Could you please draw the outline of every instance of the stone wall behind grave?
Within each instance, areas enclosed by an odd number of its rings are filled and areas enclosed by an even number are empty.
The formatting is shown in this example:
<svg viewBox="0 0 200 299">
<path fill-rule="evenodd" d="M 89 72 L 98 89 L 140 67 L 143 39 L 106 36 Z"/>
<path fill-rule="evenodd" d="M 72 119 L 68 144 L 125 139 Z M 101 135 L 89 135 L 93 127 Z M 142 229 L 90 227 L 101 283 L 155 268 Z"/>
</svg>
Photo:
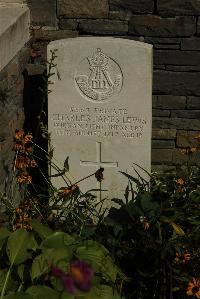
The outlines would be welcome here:
<svg viewBox="0 0 200 299">
<path fill-rule="evenodd" d="M 0 123 L 0 192 L 4 192 L 5 186 L 9 185 L 12 174 L 12 166 L 14 154 L 12 150 L 13 144 L 13 137 L 16 129 L 22 129 L 24 122 L 23 95 L 24 81 L 23 72 L 28 61 L 29 57 L 29 51 L 27 46 L 24 46 L 21 50 L 9 63 L 0 73 L 0 116 L 1 114 Z"/>
<path fill-rule="evenodd" d="M 16 129 L 22 129 L 24 121 L 23 96 L 24 81 L 23 72 L 30 56 L 29 46 L 28 44 L 30 35 L 29 34 L 29 29 L 30 17 L 28 8 L 24 5 L 19 4 L 19 0 L 2 1 L 0 0 L 0 117 L 0 194 L 12 189 L 10 189 L 13 173 L 12 169 L 13 165 L 14 152 L 12 151 L 13 143 L 13 137 Z M 22 197 L 18 191 L 18 188 L 13 188 L 13 196 L 16 201 Z M 0 203 L 0 226 L 5 219 L 2 216 L 2 203 Z"/>
<path fill-rule="evenodd" d="M 200 0 L 56 0 L 28 0 L 32 16 L 33 33 L 35 40 L 33 46 L 40 50 L 43 58 L 46 52 L 45 47 L 50 40 L 80 36 L 113 36 L 143 41 L 154 45 L 153 120 L 152 163 L 155 169 L 162 167 L 166 168 L 170 167 L 174 168 L 189 160 L 195 163 L 200 160 L 200 153 L 192 153 L 188 156 L 182 154 L 181 150 L 185 148 L 193 148 L 199 145 L 194 137 L 200 131 Z"/>
</svg>

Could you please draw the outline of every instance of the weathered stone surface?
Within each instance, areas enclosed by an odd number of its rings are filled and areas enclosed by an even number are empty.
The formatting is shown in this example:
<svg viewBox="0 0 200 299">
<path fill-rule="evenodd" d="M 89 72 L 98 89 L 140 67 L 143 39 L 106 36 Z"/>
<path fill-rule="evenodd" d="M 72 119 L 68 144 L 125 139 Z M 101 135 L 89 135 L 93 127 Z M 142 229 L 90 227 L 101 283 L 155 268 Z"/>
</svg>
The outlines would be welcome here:
<svg viewBox="0 0 200 299">
<path fill-rule="evenodd" d="M 171 111 L 171 117 L 180 118 L 185 118 L 196 119 L 200 119 L 200 110 L 173 110 L 175 111 Z"/>
<path fill-rule="evenodd" d="M 153 90 L 154 94 L 165 94 L 184 95 L 190 95 L 199 96 L 200 94 L 200 72 L 177 72 L 167 71 L 156 70 L 154 73 L 153 79 L 154 83 L 153 86 Z"/>
<path fill-rule="evenodd" d="M 148 37 L 144 37 L 144 41 L 148 43 L 157 44 L 163 44 L 165 45 L 174 44 L 172 45 L 176 44 L 180 44 L 182 39 L 181 38 L 173 37 L 150 37 L 146 36 Z"/>
<path fill-rule="evenodd" d="M 69 18 L 107 18 L 108 16 L 108 11 L 109 7 L 108 4 L 108 0 L 59 0 L 57 1 L 58 11 L 58 15 L 63 15 Z"/>
<path fill-rule="evenodd" d="M 129 30 L 130 35 L 131 34 L 148 36 L 165 37 L 173 37 L 190 36 L 194 34 L 196 30 L 196 21 L 194 17 L 184 17 L 166 18 L 162 18 L 158 16 L 152 15 L 147 15 L 145 16 L 133 15 L 130 21 Z"/>
<path fill-rule="evenodd" d="M 200 52 L 195 52 L 195 56 L 193 51 L 187 51 L 169 50 L 154 50 L 154 64 L 159 64 L 163 65 L 164 64 L 169 65 L 167 64 L 174 65 L 184 65 L 182 66 L 189 65 L 193 65 L 195 66 L 199 64 L 200 62 Z"/>
<path fill-rule="evenodd" d="M 197 35 L 200 36 L 200 17 L 198 17 L 197 28 Z"/>
<path fill-rule="evenodd" d="M 153 128 L 152 131 L 152 139 L 155 139 L 174 140 L 176 137 L 177 130 L 175 129 L 165 129 Z"/>
<path fill-rule="evenodd" d="M 154 48 L 157 49 L 177 49 L 175 50 L 180 49 L 180 45 L 178 44 L 154 44 Z"/>
<path fill-rule="evenodd" d="M 152 140 L 152 148 L 155 149 L 170 149 L 175 148 L 175 141 L 173 140 Z"/>
<path fill-rule="evenodd" d="M 38 54 L 39 52 L 39 57 L 37 59 L 37 63 L 45 65 L 47 60 L 47 44 L 50 42 L 48 41 L 37 40 L 32 43 L 32 48 L 36 50 L 37 50 Z"/>
<path fill-rule="evenodd" d="M 176 142 L 178 147 L 185 148 L 196 148 L 200 147 L 200 143 L 199 142 L 195 137 L 200 134 L 200 131 L 186 131 L 178 130 L 177 133 L 177 140 Z"/>
<path fill-rule="evenodd" d="M 167 118 L 157 117 L 153 117 L 153 128 L 173 129 L 192 130 L 200 130 L 200 119 L 193 119 L 175 118 Z"/>
<path fill-rule="evenodd" d="M 62 18 L 59 22 L 59 28 L 63 30 L 77 30 L 78 24 L 78 20 L 76 19 L 70 19 Z"/>
<path fill-rule="evenodd" d="M 29 58 L 29 51 L 24 47 L 11 61 L 4 69 L 0 74 L 0 82 L 3 76 L 4 79 L 3 86 L 7 92 L 5 100 L 2 102 L 0 99 L 0 116 L 1 114 L 0 123 L 0 192 L 5 192 L 5 183 L 6 181 L 9 187 L 12 174 L 12 165 L 14 153 L 12 150 L 13 140 L 15 129 L 19 129 L 23 127 L 24 120 L 23 105 L 23 87 L 24 85 L 22 73 Z M 17 191 L 15 196 L 17 199 Z"/>
<path fill-rule="evenodd" d="M 124 195 L 122 188 L 124 178 L 119 174 L 119 170 L 132 171 L 132 161 L 149 171 L 151 162 L 151 107 L 152 89 L 151 85 L 152 69 L 152 46 L 144 43 L 108 37 L 82 37 L 77 39 L 64 40 L 50 43 L 48 50 L 49 56 L 51 50 L 58 49 L 59 54 L 56 62 L 60 75 L 61 81 L 55 76 L 48 102 L 49 130 L 52 134 L 52 143 L 55 148 L 54 157 L 61 163 L 66 159 L 64 151 L 71 153 L 70 160 L 70 171 L 75 178 L 81 178 L 101 167 L 105 168 L 104 175 L 105 179 L 102 183 L 102 187 L 109 191 L 103 193 L 111 197 Z M 86 180 L 81 183 L 80 187 L 84 192 L 99 185 L 92 176 L 90 180 Z M 57 187 L 64 183 L 59 178 L 55 178 L 51 180 Z"/>
<path fill-rule="evenodd" d="M 181 49 L 184 50 L 200 50 L 200 37 L 189 37 L 191 38 L 186 38 L 182 39 L 181 44 Z"/>
<path fill-rule="evenodd" d="M 158 172 L 160 173 L 168 171 L 173 172 L 171 171 L 175 172 L 176 170 L 176 166 L 166 165 L 154 165 L 153 163 L 152 168 L 152 172 Z"/>
<path fill-rule="evenodd" d="M 21 3 L 21 4 L 26 2 L 24 1 L 26 0 L 0 0 L 0 4 L 1 2 L 6 3 Z"/>
<path fill-rule="evenodd" d="M 184 154 L 181 149 L 175 149 L 173 150 L 172 161 L 174 165 L 181 165 L 186 163 L 191 165 L 198 164 L 199 164 L 200 160 L 200 152 L 197 152 L 189 154 Z"/>
<path fill-rule="evenodd" d="M 78 32 L 77 31 L 69 30 L 49 30 L 39 29 L 34 31 L 34 37 L 36 40 L 47 41 L 57 40 L 62 39 L 76 37 L 78 36 Z"/>
<path fill-rule="evenodd" d="M 164 109 L 184 109 L 186 106 L 186 98 L 185 96 L 181 96 L 165 95 L 159 95 L 157 101 L 157 108 Z"/>
<path fill-rule="evenodd" d="M 152 149 L 152 163 L 155 164 L 162 164 L 162 163 L 166 164 L 172 162 L 173 149 Z"/>
<path fill-rule="evenodd" d="M 30 13 L 28 8 L 24 5 L 18 4 L 9 4 L 5 5 L 1 3 L 0 4 L 0 61 L 0 72 L 11 60 L 29 40 L 30 36 L 29 31 Z"/>
<path fill-rule="evenodd" d="M 31 21 L 33 25 L 37 25 L 50 26 L 54 27 L 57 25 L 56 10 L 56 1 L 54 0 L 47 0 L 49 1 L 43 0 L 27 0 L 29 8 L 30 6 L 31 16 Z"/>
<path fill-rule="evenodd" d="M 166 66 L 164 65 L 154 65 L 154 70 L 165 70 L 166 68 Z"/>
<path fill-rule="evenodd" d="M 200 15 L 200 1 L 198 0 L 158 0 L 157 4 L 158 12 L 163 15 Z"/>
<path fill-rule="evenodd" d="M 41 75 L 44 74 L 44 73 L 46 69 L 47 68 L 43 65 L 37 64 L 28 64 L 26 67 L 26 69 L 28 73 L 29 76 Z"/>
<path fill-rule="evenodd" d="M 111 35 L 122 35 L 127 33 L 128 31 L 128 23 L 124 21 L 110 20 L 83 20 L 85 21 L 81 21 L 79 25 L 79 29 L 81 33 L 92 34 Z"/>
<path fill-rule="evenodd" d="M 110 5 L 114 5 L 116 7 L 121 7 L 130 10 L 134 13 L 152 13 L 154 9 L 154 1 L 152 0 L 116 0 L 110 0 Z"/>
<path fill-rule="evenodd" d="M 152 108 L 157 108 L 157 96 L 155 95 L 153 95 L 152 100 Z"/>
<path fill-rule="evenodd" d="M 10 90 L 15 84 L 19 78 L 20 76 L 22 79 L 22 73 L 24 69 L 24 67 L 28 61 L 30 54 L 29 55 L 29 50 L 27 47 L 23 47 L 18 53 L 10 62 L 0 73 L 0 82 L 4 83 L 2 85 L 3 89 Z"/>
<path fill-rule="evenodd" d="M 126 35 L 120 35 L 119 37 L 125 39 L 138 41 L 143 42 L 144 42 L 144 37 L 140 36 Z M 117 35 L 114 37 L 118 37 Z"/>
<path fill-rule="evenodd" d="M 153 108 L 152 115 L 156 117 L 156 116 L 161 117 L 169 117 L 170 115 L 170 111 L 168 110 L 154 109 Z"/>
<path fill-rule="evenodd" d="M 200 65 L 196 65 L 188 66 L 190 65 L 185 66 L 181 66 L 167 65 L 166 68 L 166 70 L 178 72 L 187 72 L 196 71 L 200 71 Z"/>
<path fill-rule="evenodd" d="M 200 97 L 191 97 L 193 96 L 187 98 L 187 109 L 200 109 Z"/>
<path fill-rule="evenodd" d="M 129 11 L 125 10 L 113 10 L 109 11 L 109 19 L 112 19 L 125 21 L 129 21 L 132 15 L 133 14 Z"/>
</svg>

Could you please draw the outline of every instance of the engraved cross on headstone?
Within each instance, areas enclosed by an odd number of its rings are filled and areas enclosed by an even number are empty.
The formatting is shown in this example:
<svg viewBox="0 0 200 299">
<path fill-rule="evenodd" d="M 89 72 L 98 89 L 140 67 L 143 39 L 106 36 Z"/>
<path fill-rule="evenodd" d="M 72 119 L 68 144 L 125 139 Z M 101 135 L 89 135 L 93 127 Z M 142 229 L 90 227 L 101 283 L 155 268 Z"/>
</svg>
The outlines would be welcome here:
<svg viewBox="0 0 200 299">
<path fill-rule="evenodd" d="M 97 161 L 96 162 L 88 161 L 80 161 L 80 165 L 83 166 L 91 166 L 89 167 L 93 166 L 97 168 L 97 169 L 104 168 L 118 168 L 118 162 L 103 162 L 102 159 L 102 143 L 100 142 L 96 142 L 97 159 Z"/>
<path fill-rule="evenodd" d="M 80 161 L 80 165 L 83 166 L 92 167 L 96 167 L 97 169 L 104 168 L 118 168 L 118 162 L 103 162 L 102 159 L 102 143 L 100 142 L 96 142 L 97 159 L 97 161 L 96 162 L 90 161 Z M 99 189 L 101 189 L 101 183 L 99 183 L 98 186 Z"/>
</svg>

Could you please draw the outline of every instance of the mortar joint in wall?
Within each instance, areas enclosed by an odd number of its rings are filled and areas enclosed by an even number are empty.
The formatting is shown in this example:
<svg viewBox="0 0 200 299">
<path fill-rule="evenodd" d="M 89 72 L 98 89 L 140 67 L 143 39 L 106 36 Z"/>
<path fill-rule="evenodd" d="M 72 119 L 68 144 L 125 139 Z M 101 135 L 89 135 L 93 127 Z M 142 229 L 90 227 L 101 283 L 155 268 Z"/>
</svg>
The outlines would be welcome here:
<svg viewBox="0 0 200 299">
<path fill-rule="evenodd" d="M 158 5 L 157 1 L 159 0 L 154 0 L 154 9 L 153 14 L 156 14 L 157 16 L 158 12 Z"/>
</svg>

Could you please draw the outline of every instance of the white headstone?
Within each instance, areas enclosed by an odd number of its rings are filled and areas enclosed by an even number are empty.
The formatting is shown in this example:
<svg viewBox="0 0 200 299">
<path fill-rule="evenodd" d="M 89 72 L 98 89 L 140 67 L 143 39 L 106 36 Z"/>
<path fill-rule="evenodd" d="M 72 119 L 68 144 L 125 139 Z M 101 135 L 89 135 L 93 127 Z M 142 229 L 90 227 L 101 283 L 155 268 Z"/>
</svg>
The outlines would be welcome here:
<svg viewBox="0 0 200 299">
<path fill-rule="evenodd" d="M 73 183 L 93 173 L 100 167 L 104 168 L 104 179 L 100 186 L 106 191 L 102 194 L 109 197 L 122 197 L 128 180 L 119 171 L 123 171 L 135 175 L 133 168 L 135 163 L 149 171 L 151 166 L 151 138 L 152 116 L 152 46 L 144 43 L 117 38 L 91 37 L 78 38 L 56 41 L 49 44 L 48 49 L 49 60 L 51 56 L 50 51 L 58 49 L 56 63 L 61 78 L 54 77 L 54 85 L 51 85 L 52 92 L 49 96 L 48 112 L 49 116 L 49 131 L 52 135 L 52 144 L 55 148 L 54 156 L 62 169 L 65 157 L 69 156 L 70 176 Z M 91 189 L 100 188 L 95 176 L 79 184 L 80 189 L 84 192 Z M 58 187 L 64 187 L 63 181 L 59 178 L 54 178 L 53 183 Z"/>
</svg>

